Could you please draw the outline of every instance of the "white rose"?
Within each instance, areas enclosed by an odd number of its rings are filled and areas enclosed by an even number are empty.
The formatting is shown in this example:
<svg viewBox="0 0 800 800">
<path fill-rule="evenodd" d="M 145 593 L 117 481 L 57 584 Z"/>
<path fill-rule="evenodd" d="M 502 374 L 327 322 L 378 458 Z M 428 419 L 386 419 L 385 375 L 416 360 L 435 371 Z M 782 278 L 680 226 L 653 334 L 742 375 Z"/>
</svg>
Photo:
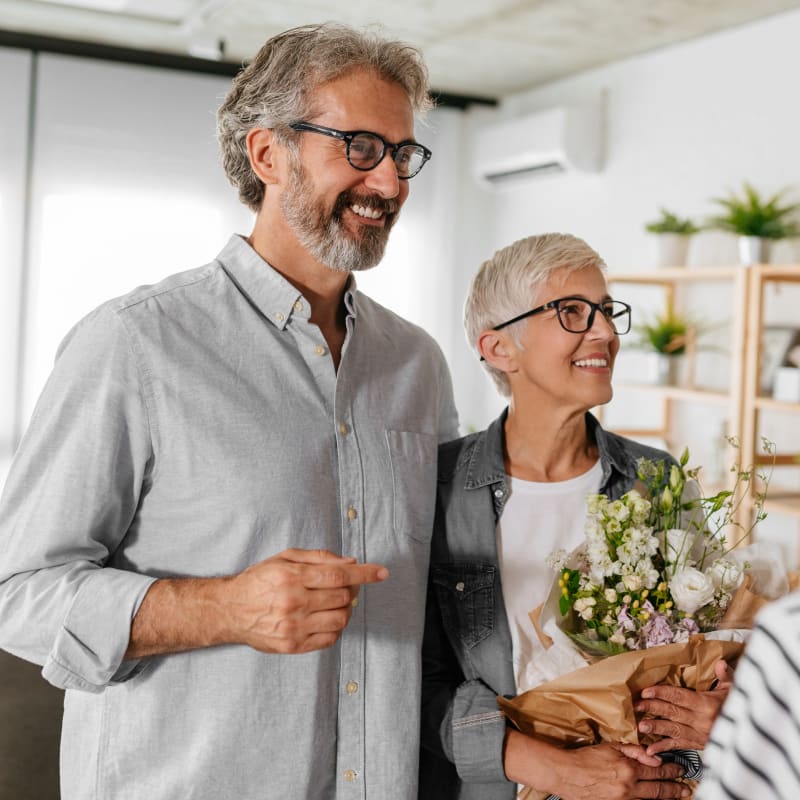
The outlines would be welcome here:
<svg viewBox="0 0 800 800">
<path fill-rule="evenodd" d="M 607 588 L 604 592 L 605 599 L 610 603 L 617 603 L 617 592 L 612 588 Z"/>
<path fill-rule="evenodd" d="M 678 609 L 687 614 L 693 614 L 712 600 L 715 594 L 714 584 L 710 577 L 692 567 L 687 567 L 675 573 L 670 582 L 669 588 L 673 599 Z"/>
<path fill-rule="evenodd" d="M 737 588 L 741 583 L 743 579 L 743 571 L 739 564 L 733 561 L 726 559 L 718 559 L 705 571 L 714 584 L 715 588 L 720 589 L 725 592 L 730 592 Z"/>
</svg>

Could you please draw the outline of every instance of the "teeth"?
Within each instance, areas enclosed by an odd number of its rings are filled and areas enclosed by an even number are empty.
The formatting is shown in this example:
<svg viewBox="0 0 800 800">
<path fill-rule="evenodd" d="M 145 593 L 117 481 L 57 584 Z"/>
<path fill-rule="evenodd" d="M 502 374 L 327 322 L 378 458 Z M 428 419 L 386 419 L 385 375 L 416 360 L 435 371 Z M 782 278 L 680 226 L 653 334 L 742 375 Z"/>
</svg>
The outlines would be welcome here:
<svg viewBox="0 0 800 800">
<path fill-rule="evenodd" d="M 366 207 L 359 205 L 351 205 L 350 208 L 356 214 L 363 217 L 376 220 L 381 218 L 383 216 L 383 212 L 379 210 Z"/>
<path fill-rule="evenodd" d="M 607 359 L 584 359 L 582 360 L 577 360 L 573 363 L 579 367 L 607 367 L 608 363 Z"/>
</svg>

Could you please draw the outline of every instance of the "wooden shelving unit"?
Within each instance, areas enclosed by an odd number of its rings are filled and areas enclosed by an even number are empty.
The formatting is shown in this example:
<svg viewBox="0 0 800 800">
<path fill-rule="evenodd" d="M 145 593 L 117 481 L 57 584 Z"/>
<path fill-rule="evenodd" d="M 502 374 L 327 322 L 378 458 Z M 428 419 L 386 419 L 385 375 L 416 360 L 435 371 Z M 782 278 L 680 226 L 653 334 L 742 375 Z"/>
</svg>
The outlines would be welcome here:
<svg viewBox="0 0 800 800">
<path fill-rule="evenodd" d="M 609 283 L 615 287 L 622 285 L 655 286 L 663 289 L 664 307 L 668 310 L 680 305 L 680 292 L 694 286 L 723 282 L 732 287 L 729 383 L 727 392 L 692 387 L 653 385 L 614 382 L 617 396 L 628 391 L 651 394 L 661 405 L 661 425 L 652 429 L 615 429 L 620 433 L 634 437 L 655 436 L 669 440 L 673 412 L 677 403 L 712 405 L 723 407 L 728 424 L 728 434 L 737 438 L 740 442 L 742 462 L 748 464 L 772 463 L 772 457 L 766 456 L 761 448 L 760 422 L 765 415 L 777 412 L 797 414 L 797 425 L 800 426 L 800 403 L 781 401 L 762 395 L 760 385 L 763 329 L 769 322 L 765 301 L 765 287 L 771 284 L 800 284 L 800 265 L 754 265 L 749 267 L 677 268 L 664 268 L 644 273 L 609 273 Z M 768 496 L 767 510 L 771 513 L 787 514 L 800 520 L 800 492 L 783 488 L 780 484 L 780 467 L 791 466 L 800 467 L 800 452 L 778 452 L 775 461 L 775 469 Z M 752 496 L 746 506 L 748 512 L 752 502 Z"/>
<path fill-rule="evenodd" d="M 746 361 L 748 368 L 745 373 L 744 396 L 745 401 L 741 439 L 743 452 L 752 463 L 765 465 L 773 462 L 772 457 L 764 454 L 760 446 L 760 425 L 763 415 L 773 412 L 781 412 L 796 415 L 796 425 L 800 425 L 800 403 L 781 401 L 761 394 L 760 377 L 760 366 L 762 362 L 762 332 L 768 321 L 765 309 L 765 291 L 768 285 L 792 284 L 800 286 L 800 265 L 762 265 L 751 266 L 748 271 L 748 306 L 747 310 Z M 782 489 L 780 485 L 780 467 L 800 466 L 800 452 L 779 451 L 775 455 L 774 462 L 776 467 L 768 495 L 767 508 L 770 513 L 782 513 L 800 518 L 800 492 Z"/>
</svg>

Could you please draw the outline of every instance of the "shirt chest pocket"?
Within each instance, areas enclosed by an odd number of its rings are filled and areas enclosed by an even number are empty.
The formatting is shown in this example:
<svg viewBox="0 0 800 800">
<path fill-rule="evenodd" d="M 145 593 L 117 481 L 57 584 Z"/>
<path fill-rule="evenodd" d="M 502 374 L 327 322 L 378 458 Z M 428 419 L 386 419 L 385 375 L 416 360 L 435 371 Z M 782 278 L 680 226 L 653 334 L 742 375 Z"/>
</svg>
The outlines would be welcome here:
<svg viewBox="0 0 800 800">
<path fill-rule="evenodd" d="M 493 564 L 479 563 L 456 562 L 433 564 L 431 568 L 431 578 L 434 585 L 444 625 L 450 634 L 458 637 L 465 647 L 472 648 L 491 634 L 494 626 L 494 589 L 496 568 Z"/>
<path fill-rule="evenodd" d="M 393 499 L 393 523 L 395 531 L 427 544 L 431 540 L 435 505 L 436 475 L 438 442 L 436 436 L 415 432 L 386 430 L 386 438 L 391 464 Z"/>
</svg>

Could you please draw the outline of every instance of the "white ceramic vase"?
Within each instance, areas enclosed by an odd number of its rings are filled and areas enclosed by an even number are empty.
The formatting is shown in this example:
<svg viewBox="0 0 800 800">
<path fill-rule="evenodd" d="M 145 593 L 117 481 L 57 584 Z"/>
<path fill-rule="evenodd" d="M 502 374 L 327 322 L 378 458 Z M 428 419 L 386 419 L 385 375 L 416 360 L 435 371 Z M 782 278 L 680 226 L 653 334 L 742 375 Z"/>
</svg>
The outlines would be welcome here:
<svg viewBox="0 0 800 800">
<path fill-rule="evenodd" d="M 660 233 L 652 236 L 655 263 L 657 267 L 663 267 L 686 266 L 687 258 L 690 239 L 690 235 L 674 233 Z"/>
<path fill-rule="evenodd" d="M 743 266 L 748 266 L 754 264 L 769 263 L 771 240 L 759 237 L 751 236 L 739 236 L 739 245 L 740 261 Z"/>
</svg>

